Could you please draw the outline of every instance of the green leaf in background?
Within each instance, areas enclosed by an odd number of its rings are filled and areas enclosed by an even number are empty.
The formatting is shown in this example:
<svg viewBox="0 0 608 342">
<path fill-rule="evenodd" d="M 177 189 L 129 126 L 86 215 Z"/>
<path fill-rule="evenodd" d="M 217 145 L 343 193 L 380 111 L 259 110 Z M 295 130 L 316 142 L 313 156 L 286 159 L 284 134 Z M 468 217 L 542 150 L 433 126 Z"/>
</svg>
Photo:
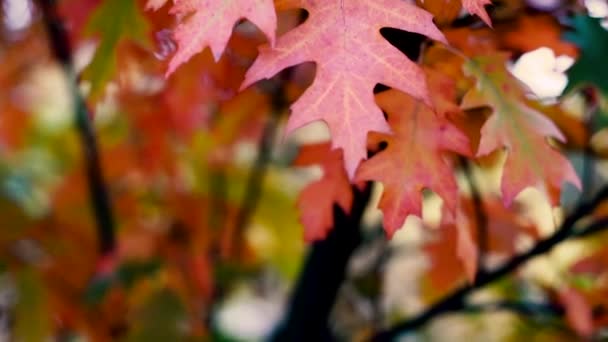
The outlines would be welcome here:
<svg viewBox="0 0 608 342">
<path fill-rule="evenodd" d="M 596 18 L 580 15 L 573 18 L 571 23 L 574 28 L 572 32 L 567 32 L 564 36 L 565 40 L 575 43 L 580 49 L 580 55 L 576 62 L 568 71 L 569 83 L 564 93 L 568 93 L 575 88 L 582 85 L 595 85 L 604 94 L 608 94 L 608 69 L 606 56 L 608 56 L 608 31 L 601 26 L 601 18 Z"/>
<path fill-rule="evenodd" d="M 139 9 L 135 0 L 106 0 L 95 10 L 90 21 L 87 26 L 87 33 L 99 36 L 99 43 L 92 61 L 83 74 L 83 78 L 91 82 L 90 98 L 96 98 L 103 94 L 106 84 L 112 77 L 116 67 L 116 60 L 115 51 L 121 41 L 126 39 L 130 39 L 145 45 L 147 42 L 146 34 L 148 27 L 146 20 L 141 14 Z"/>
<path fill-rule="evenodd" d="M 15 310 L 15 324 L 13 332 L 13 340 L 23 342 L 36 342 L 49 340 L 51 333 L 51 316 L 48 310 L 46 293 L 41 280 L 33 270 L 29 269 L 25 269 L 15 275 L 18 293 L 17 304 Z"/>
</svg>

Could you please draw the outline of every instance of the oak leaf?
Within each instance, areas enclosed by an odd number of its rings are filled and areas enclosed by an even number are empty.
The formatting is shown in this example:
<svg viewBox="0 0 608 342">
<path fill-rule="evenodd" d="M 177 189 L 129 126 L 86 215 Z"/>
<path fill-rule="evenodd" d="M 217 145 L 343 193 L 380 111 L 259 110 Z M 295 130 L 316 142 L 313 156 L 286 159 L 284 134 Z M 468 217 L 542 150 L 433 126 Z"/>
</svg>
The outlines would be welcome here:
<svg viewBox="0 0 608 342">
<path fill-rule="evenodd" d="M 563 305 L 565 309 L 566 319 L 569 324 L 577 333 L 583 337 L 589 338 L 592 334 L 594 329 L 593 322 L 593 316 L 592 309 L 583 294 L 573 287 L 564 287 L 558 291 L 557 295 L 559 300 Z"/>
<path fill-rule="evenodd" d="M 315 61 L 317 67 L 315 81 L 292 107 L 292 113 L 287 125 L 287 133 L 314 121 L 323 120 L 328 125 L 332 138 L 332 148 L 343 148 L 346 171 L 351 180 L 360 161 L 366 158 L 366 138 L 369 131 L 388 133 L 390 130 L 380 110 L 374 103 L 373 88 L 378 83 L 404 91 L 426 103 L 430 102 L 423 71 L 381 36 L 380 28 L 391 27 L 422 34 L 439 41 L 445 42 L 444 36 L 432 22 L 432 15 L 414 5 L 397 0 L 325 1 L 299 0 L 277 1 L 277 9 L 304 8 L 310 13 L 306 22 L 279 38 L 275 48 L 262 47 L 258 58 L 248 72 L 242 87 L 246 87 L 259 80 L 271 77 L 283 69 L 306 62 Z"/>
<path fill-rule="evenodd" d="M 427 285 L 425 288 L 425 293 L 432 297 L 446 293 L 457 285 L 465 281 L 466 267 L 464 261 L 456 257 L 458 252 L 461 235 L 457 224 L 443 224 L 437 229 L 432 231 L 431 238 L 423 246 L 423 250 L 429 261 L 429 266 L 426 275 Z M 476 263 L 475 258 L 471 262 Z"/>
<path fill-rule="evenodd" d="M 323 171 L 322 178 L 310 184 L 301 191 L 297 204 L 301 214 L 300 220 L 305 228 L 304 234 L 306 241 L 322 240 L 333 226 L 333 212 L 334 202 L 348 214 L 351 210 L 353 199 L 352 187 L 343 167 L 342 151 L 338 150 L 330 150 L 330 143 L 319 143 L 302 146 L 294 163 L 295 166 L 310 166 L 320 164 Z"/>
<path fill-rule="evenodd" d="M 407 95 L 396 90 L 390 90 L 377 95 L 377 102 L 387 113 L 394 135 L 372 133 L 369 138 L 388 142 L 387 148 L 361 164 L 356 176 L 357 180 L 370 180 L 379 181 L 384 184 L 384 192 L 380 200 L 379 206 L 384 215 L 383 222 L 386 232 L 390 237 L 402 225 L 409 214 L 421 216 L 422 190 L 428 188 L 438 194 L 452 211 L 456 208 L 458 196 L 458 188 L 453 176 L 453 167 L 446 157 L 446 152 L 455 152 L 465 155 L 470 155 L 469 142 L 465 135 L 445 119 L 437 115 L 426 106 Z"/>
<path fill-rule="evenodd" d="M 457 253 L 463 266 L 469 281 L 473 282 L 477 269 L 476 261 L 478 254 L 479 232 L 483 232 L 485 237 L 484 246 L 479 246 L 485 249 L 484 253 L 495 255 L 510 256 L 515 255 L 518 251 L 518 242 L 525 237 L 536 241 L 541 237 L 537 228 L 528 218 L 521 214 L 522 209 L 515 205 L 508 209 L 503 206 L 498 197 L 492 196 L 486 196 L 479 202 L 479 209 L 471 198 L 461 197 L 457 211 L 455 222 L 444 222 L 443 225 L 455 225 L 458 232 Z M 483 215 L 478 216 L 477 210 L 481 211 Z"/>
<path fill-rule="evenodd" d="M 226 0 L 222 1 L 200 0 L 175 0 L 170 13 L 175 15 L 179 18 L 186 18 L 175 28 L 174 37 L 178 43 L 178 50 L 171 60 L 167 71 L 167 75 L 171 74 L 177 67 L 186 62 L 193 56 L 209 46 L 216 61 L 220 59 L 231 35 L 235 23 L 242 18 L 246 18 L 256 25 L 266 36 L 272 45 L 274 45 L 277 20 L 272 0 Z"/>
<path fill-rule="evenodd" d="M 522 209 L 517 206 L 508 209 L 503 206 L 498 196 L 483 196 L 477 205 L 471 197 L 461 196 L 453 219 L 449 217 L 444 205 L 442 220 L 439 227 L 436 231 L 437 237 L 424 245 L 424 249 L 428 256 L 432 265 L 428 274 L 429 280 L 434 289 L 439 292 L 444 292 L 464 279 L 465 274 L 468 282 L 473 282 L 476 276 L 480 248 L 484 248 L 483 255 L 510 256 L 515 255 L 518 251 L 517 246 L 522 238 L 539 239 L 540 234 L 537 228 L 529 218 L 522 214 Z M 485 240 L 480 247 L 479 232 L 484 234 Z M 478 217 L 477 210 L 484 214 Z"/>
<path fill-rule="evenodd" d="M 487 106 L 491 107 L 494 112 L 483 125 L 477 156 L 483 156 L 499 149 L 506 148 L 508 154 L 504 165 L 501 184 L 504 205 L 509 206 L 517 195 L 527 187 L 535 187 L 547 196 L 553 206 L 559 204 L 559 194 L 563 182 L 568 181 L 580 189 L 581 183 L 569 161 L 551 146 L 547 141 L 548 136 L 564 142 L 565 137 L 551 120 L 525 104 L 525 96 L 520 84 L 506 69 L 505 65 L 508 58 L 505 53 L 474 58 L 466 62 L 463 67 L 466 74 L 474 76 L 476 80 L 476 87 L 467 92 L 461 106 L 466 109 Z"/>
</svg>

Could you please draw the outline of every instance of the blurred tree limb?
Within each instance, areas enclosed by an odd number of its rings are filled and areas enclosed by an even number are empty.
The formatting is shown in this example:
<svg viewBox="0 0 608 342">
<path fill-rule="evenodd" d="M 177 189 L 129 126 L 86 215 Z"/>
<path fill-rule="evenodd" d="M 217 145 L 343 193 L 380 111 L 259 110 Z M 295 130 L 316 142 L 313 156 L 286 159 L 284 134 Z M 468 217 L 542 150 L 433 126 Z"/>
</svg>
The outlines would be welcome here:
<svg viewBox="0 0 608 342">
<path fill-rule="evenodd" d="M 353 206 L 350 214 L 345 214 L 338 205 L 334 203 L 334 226 L 325 239 L 314 243 L 305 263 L 302 267 L 302 272 L 293 293 L 285 320 L 271 338 L 271 341 L 334 341 L 328 326 L 328 319 L 336 299 L 339 290 L 345 278 L 348 261 L 355 250 L 362 243 L 362 233 L 360 227 L 360 221 L 370 196 L 371 184 L 367 184 L 362 191 L 353 186 L 354 197 Z"/>
<path fill-rule="evenodd" d="M 392 341 L 401 334 L 419 328 L 436 317 L 449 312 L 466 310 L 466 297 L 473 292 L 511 273 L 524 263 L 533 258 L 549 251 L 554 247 L 564 241 L 569 239 L 588 236 L 593 233 L 608 229 L 608 218 L 601 218 L 577 230 L 576 223 L 593 212 L 602 202 L 608 199 L 608 186 L 604 186 L 592 200 L 581 204 L 568 216 L 554 234 L 538 242 L 528 251 L 513 257 L 503 265 L 491 271 L 480 271 L 474 284 L 464 286 L 456 290 L 418 315 L 395 325 L 391 328 L 374 335 L 372 341 Z"/>
</svg>

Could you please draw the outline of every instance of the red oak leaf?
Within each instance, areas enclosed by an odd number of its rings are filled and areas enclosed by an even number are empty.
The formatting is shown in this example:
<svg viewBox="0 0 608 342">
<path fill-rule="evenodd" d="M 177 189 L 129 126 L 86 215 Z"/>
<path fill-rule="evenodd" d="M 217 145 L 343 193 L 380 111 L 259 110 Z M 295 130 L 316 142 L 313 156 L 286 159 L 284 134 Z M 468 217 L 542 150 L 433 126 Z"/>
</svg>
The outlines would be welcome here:
<svg viewBox="0 0 608 342">
<path fill-rule="evenodd" d="M 414 5 L 397 0 L 323 1 L 301 0 L 284 0 L 277 2 L 277 9 L 305 8 L 310 14 L 306 22 L 279 38 L 275 48 L 262 47 L 258 58 L 248 72 L 242 88 L 262 79 L 271 77 L 283 69 L 304 62 L 315 61 L 317 67 L 315 81 L 292 107 L 292 114 L 287 125 L 287 133 L 316 120 L 323 120 L 328 126 L 332 136 L 332 147 L 343 149 L 346 170 L 351 180 L 360 161 L 366 158 L 366 140 L 368 132 L 372 131 L 389 133 L 389 128 L 380 110 L 374 103 L 373 89 L 377 82 L 404 91 L 426 103 L 430 102 L 424 74 L 420 68 L 406 57 L 380 35 L 381 27 L 392 27 L 422 34 L 443 42 L 445 38 L 432 22 L 432 15 Z"/>
<path fill-rule="evenodd" d="M 471 14 L 475 14 L 479 16 L 488 26 L 492 26 L 491 20 L 484 6 L 490 4 L 491 4 L 491 0 L 462 0 L 462 4 L 465 9 Z"/>
<path fill-rule="evenodd" d="M 469 142 L 465 135 L 444 118 L 436 115 L 426 106 L 407 95 L 396 90 L 390 90 L 377 95 L 378 104 L 388 113 L 390 125 L 395 134 L 391 135 L 373 133 L 370 137 L 388 142 L 388 147 L 369 160 L 361 164 L 356 176 L 356 180 L 374 180 L 384 183 L 384 191 L 379 206 L 384 215 L 383 221 L 386 232 L 390 237 L 403 223 L 409 214 L 421 216 L 422 192 L 424 188 L 431 189 L 438 194 L 452 211 L 456 208 L 458 196 L 458 188 L 453 176 L 453 168 L 450 162 L 445 159 L 445 153 L 451 151 L 470 156 Z"/>
<path fill-rule="evenodd" d="M 509 206 L 517 194 L 527 187 L 532 186 L 544 193 L 553 205 L 559 204 L 559 193 L 563 182 L 568 181 L 581 189 L 580 181 L 568 160 L 548 144 L 547 137 L 552 137 L 562 142 L 566 139 L 552 121 L 525 104 L 525 96 L 520 84 L 504 67 L 508 58 L 506 54 L 483 56 L 471 59 L 464 65 L 464 72 L 477 78 L 477 86 L 468 92 L 463 100 L 462 108 L 489 106 L 495 111 L 482 127 L 481 138 L 477 155 L 482 156 L 505 147 L 508 151 L 501 182 L 501 189 L 505 206 Z"/>
<path fill-rule="evenodd" d="M 297 205 L 301 213 L 301 221 L 305 229 L 304 234 L 306 241 L 323 240 L 333 225 L 333 209 L 334 203 L 340 206 L 344 212 L 349 213 L 351 209 L 353 200 L 353 194 L 351 185 L 344 170 L 341 150 L 330 150 L 330 143 L 319 143 L 302 146 L 294 163 L 295 166 L 310 166 L 320 164 L 323 171 L 323 177 L 307 186 L 300 194 Z"/>
<path fill-rule="evenodd" d="M 573 273 L 580 274 L 587 274 L 596 278 L 599 278 L 602 273 L 608 272 L 608 249 L 604 248 L 589 255 L 579 260 L 573 265 L 569 268 Z"/>
<path fill-rule="evenodd" d="M 170 12 L 180 18 L 185 18 L 177 27 L 174 32 L 174 36 L 178 44 L 178 49 L 169 64 L 167 75 L 171 74 L 178 66 L 186 62 L 194 55 L 200 52 L 206 47 L 210 47 L 215 60 L 219 60 L 227 44 L 235 24 L 239 19 L 246 18 L 256 25 L 266 36 L 272 45 L 274 44 L 277 21 L 272 0 L 226 0 L 222 1 L 202 0 L 174 0 L 174 5 Z M 149 6 L 155 7 L 159 4 L 148 2 Z"/>
<path fill-rule="evenodd" d="M 489 220 L 482 222 L 478 222 L 475 204 L 470 198 L 461 197 L 456 216 L 456 224 L 458 232 L 457 254 L 463 265 L 470 282 L 474 280 L 477 265 L 476 260 L 478 253 L 477 249 L 478 243 L 478 233 L 482 224 L 481 229 L 486 237 L 485 253 L 511 256 L 517 254 L 517 243 L 523 237 L 528 237 L 536 241 L 540 238 L 540 234 L 536 226 L 527 218 L 520 214 L 521 209 L 516 206 L 506 210 L 498 197 L 491 196 L 483 198 L 480 209 Z"/>
<path fill-rule="evenodd" d="M 454 219 L 447 217 L 449 213 L 444 206 L 444 213 L 440 227 L 437 231 L 437 238 L 428 242 L 424 248 L 433 266 L 429 270 L 429 279 L 433 288 L 439 292 L 445 292 L 466 276 L 470 283 L 474 280 L 477 270 L 477 260 L 479 256 L 479 232 L 483 232 L 486 240 L 484 253 L 488 255 L 504 255 L 511 256 L 517 254 L 517 243 L 523 236 L 536 240 L 540 238 L 539 230 L 529 219 L 522 215 L 518 207 L 507 209 L 503 206 L 498 197 L 490 196 L 484 196 L 481 200 L 480 207 L 476 210 L 481 210 L 486 218 L 483 223 L 478 221 L 474 202 L 471 197 L 460 196 Z"/>
</svg>

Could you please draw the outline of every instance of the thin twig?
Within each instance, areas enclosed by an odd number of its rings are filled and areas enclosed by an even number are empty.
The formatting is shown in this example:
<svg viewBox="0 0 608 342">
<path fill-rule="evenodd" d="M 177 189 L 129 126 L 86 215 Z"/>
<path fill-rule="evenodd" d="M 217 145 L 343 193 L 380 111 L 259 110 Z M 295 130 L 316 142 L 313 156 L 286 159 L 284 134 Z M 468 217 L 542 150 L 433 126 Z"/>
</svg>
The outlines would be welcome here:
<svg viewBox="0 0 608 342">
<path fill-rule="evenodd" d="M 578 231 L 574 233 L 574 236 L 582 238 L 582 237 L 586 237 L 592 235 L 601 231 L 605 230 L 608 225 L 608 217 L 603 217 L 599 219 L 598 219 L 585 228 Z"/>
<path fill-rule="evenodd" d="M 391 341 L 400 334 L 420 327 L 434 318 L 444 313 L 461 310 L 465 308 L 465 299 L 471 293 L 491 283 L 516 270 L 520 265 L 537 256 L 547 252 L 560 243 L 568 239 L 587 235 L 591 232 L 597 232 L 608 228 L 604 221 L 597 221 L 603 223 L 598 225 L 592 224 L 585 228 L 575 231 L 575 224 L 582 218 L 590 214 L 601 203 L 608 198 L 608 186 L 606 186 L 589 202 L 583 203 L 570 215 L 565 220 L 558 230 L 551 236 L 538 242 L 536 245 L 526 252 L 515 256 L 503 265 L 492 271 L 485 271 L 479 272 L 476 282 L 474 284 L 464 286 L 456 290 L 435 304 L 425 311 L 413 318 L 397 324 L 388 330 L 378 333 L 373 337 L 373 341 Z"/>
<path fill-rule="evenodd" d="M 564 308 L 550 303 L 540 303 L 516 301 L 502 301 L 498 302 L 494 302 L 474 304 L 467 304 L 463 310 L 464 311 L 478 313 L 478 312 L 497 311 L 507 310 L 527 315 L 536 315 L 540 314 L 556 316 L 563 315 L 564 313 Z"/>
<path fill-rule="evenodd" d="M 95 134 L 90 120 L 91 116 L 84 99 L 78 88 L 77 79 L 72 60 L 69 39 L 57 10 L 55 0 L 38 0 L 49 39 L 51 49 L 57 60 L 62 65 L 68 81 L 75 111 L 75 123 L 81 140 L 86 166 L 86 172 L 89 189 L 89 194 L 92 208 L 95 218 L 99 243 L 99 250 L 102 256 L 111 255 L 115 248 L 114 219 L 106 186 L 103 177 Z"/>
</svg>

